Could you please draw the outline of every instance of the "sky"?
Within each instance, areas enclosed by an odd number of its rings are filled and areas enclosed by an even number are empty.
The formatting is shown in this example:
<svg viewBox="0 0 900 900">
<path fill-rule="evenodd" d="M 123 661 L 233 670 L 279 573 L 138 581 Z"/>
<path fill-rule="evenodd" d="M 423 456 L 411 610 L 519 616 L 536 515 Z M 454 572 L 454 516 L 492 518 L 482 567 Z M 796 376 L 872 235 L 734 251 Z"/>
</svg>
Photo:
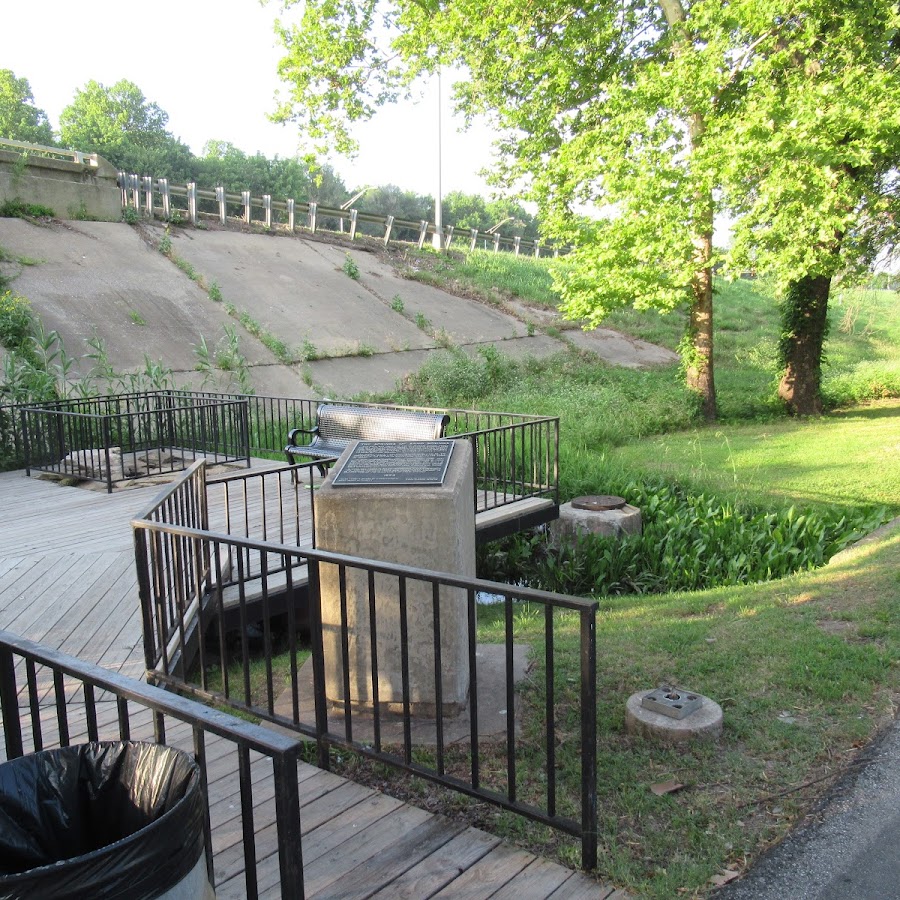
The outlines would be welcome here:
<svg viewBox="0 0 900 900">
<path fill-rule="evenodd" d="M 63 0 L 6 1 L 0 20 L 0 66 L 29 81 L 36 106 L 46 112 L 54 129 L 58 129 L 60 111 L 72 101 L 75 91 L 93 79 L 109 87 L 122 78 L 136 83 L 148 101 L 155 102 L 169 115 L 168 130 L 200 154 L 207 139 L 227 140 L 249 154 L 292 156 L 298 151 L 298 128 L 269 123 L 265 115 L 274 109 L 276 93 L 281 86 L 276 67 L 281 54 L 271 25 L 277 14 L 277 2 L 262 7 L 258 0 L 158 0 L 147 4 L 126 0 L 91 0 L 86 4 Z M 437 194 L 437 86 L 425 84 L 421 101 L 382 109 L 371 122 L 354 131 L 361 149 L 354 161 L 339 156 L 330 161 L 348 187 L 393 184 L 419 194 Z M 477 173 L 490 162 L 491 133 L 484 126 L 460 135 L 449 102 L 449 87 L 446 77 L 442 86 L 441 193 L 457 190 L 490 196 L 490 190 Z"/>
</svg>

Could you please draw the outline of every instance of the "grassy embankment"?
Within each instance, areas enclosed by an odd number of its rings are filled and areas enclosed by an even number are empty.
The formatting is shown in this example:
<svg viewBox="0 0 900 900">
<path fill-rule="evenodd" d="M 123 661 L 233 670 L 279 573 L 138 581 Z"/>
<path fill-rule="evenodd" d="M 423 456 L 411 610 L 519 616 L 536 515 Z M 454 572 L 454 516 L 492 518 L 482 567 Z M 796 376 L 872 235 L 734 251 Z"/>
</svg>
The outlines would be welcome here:
<svg viewBox="0 0 900 900">
<path fill-rule="evenodd" d="M 768 581 L 691 592 L 602 597 L 598 630 L 600 877 L 648 897 L 700 896 L 724 873 L 739 872 L 805 814 L 835 778 L 854 766 L 859 750 L 893 719 L 900 682 L 900 530 L 896 530 L 820 568 Z M 780 415 L 774 396 L 773 352 L 778 330 L 774 302 L 759 288 L 744 282 L 718 285 L 717 378 L 723 422 L 701 427 L 675 369 L 643 373 L 614 370 L 575 354 L 548 363 L 516 366 L 490 354 L 472 364 L 456 356 L 432 365 L 410 387 L 407 397 L 561 415 L 563 493 L 609 492 L 610 485 L 678 483 L 685 491 L 715 496 L 738 517 L 745 506 L 795 509 L 799 517 L 836 510 L 852 515 L 884 505 L 893 516 L 900 513 L 900 401 L 883 398 L 900 396 L 900 318 L 895 293 L 848 290 L 834 303 L 824 388 L 833 404 L 871 399 L 873 405 L 840 410 L 818 421 L 791 421 Z M 662 682 L 681 683 L 716 699 L 725 709 L 725 734 L 717 744 L 668 749 L 624 733 L 624 700 L 632 693 Z M 575 864 L 575 846 L 513 818 L 481 810 L 488 825 Z M 517 612 L 517 640 L 531 640 L 536 666 L 523 692 L 526 726 L 541 719 L 541 633 L 526 609 Z M 677 318 L 628 312 L 608 324 L 674 347 L 682 330 Z M 577 796 L 577 752 L 565 738 L 560 744 L 560 775 Z M 552 303 L 540 278 L 531 273 L 531 302 Z M 482 636 L 487 641 L 500 626 L 490 608 L 483 613 Z M 523 791 L 540 789 L 541 773 L 537 767 L 524 776 Z M 657 797 L 650 786 L 672 780 L 684 787 Z M 473 261 L 496 283 L 498 260 Z M 573 668 L 577 628 L 566 636 Z M 560 709 L 563 722 L 576 707 Z M 444 275 L 462 278 L 459 267 Z"/>
</svg>

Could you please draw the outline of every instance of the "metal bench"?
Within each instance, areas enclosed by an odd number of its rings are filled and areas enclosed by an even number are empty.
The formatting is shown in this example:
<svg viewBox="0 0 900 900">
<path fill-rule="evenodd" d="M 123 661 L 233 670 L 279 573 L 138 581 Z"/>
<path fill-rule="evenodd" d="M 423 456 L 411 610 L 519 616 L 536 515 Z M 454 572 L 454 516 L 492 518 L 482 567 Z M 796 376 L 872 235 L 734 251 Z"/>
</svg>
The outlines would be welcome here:
<svg viewBox="0 0 900 900">
<path fill-rule="evenodd" d="M 296 463 L 296 457 L 308 457 L 314 459 L 336 459 L 353 440 L 371 440 L 394 441 L 439 439 L 443 437 L 450 418 L 448 414 L 322 403 L 317 407 L 317 426 L 312 429 L 295 428 L 290 431 L 285 452 L 290 463 Z M 313 435 L 312 441 L 307 444 L 296 443 L 300 435 Z M 327 472 L 327 466 L 323 464 L 318 466 L 323 475 Z"/>
</svg>

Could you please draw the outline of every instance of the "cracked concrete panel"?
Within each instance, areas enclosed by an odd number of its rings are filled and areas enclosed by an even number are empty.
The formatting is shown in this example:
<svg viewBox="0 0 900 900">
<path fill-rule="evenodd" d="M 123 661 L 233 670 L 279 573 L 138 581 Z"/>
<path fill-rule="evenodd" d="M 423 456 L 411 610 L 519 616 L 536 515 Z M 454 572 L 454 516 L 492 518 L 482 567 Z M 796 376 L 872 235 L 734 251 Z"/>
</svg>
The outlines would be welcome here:
<svg viewBox="0 0 900 900">
<path fill-rule="evenodd" d="M 338 355 L 367 347 L 379 352 L 400 351 L 435 346 L 430 337 L 341 270 L 345 257 L 344 251 L 334 252 L 329 245 L 286 235 L 246 234 L 237 232 L 185 230 L 173 233 L 173 251 L 191 263 L 207 280 L 218 284 L 224 300 L 247 313 L 266 330 L 276 335 L 294 351 L 309 341 L 320 354 Z"/>
<path fill-rule="evenodd" d="M 657 365 L 667 365 L 677 362 L 679 358 L 677 354 L 665 348 L 624 335 L 619 332 L 608 329 L 599 328 L 592 331 L 568 330 L 564 332 L 565 339 L 570 341 L 580 349 L 595 353 L 608 362 L 628 368 L 640 368 Z"/>
<path fill-rule="evenodd" d="M 61 333 L 69 356 L 82 357 L 89 349 L 85 342 L 96 333 L 105 343 L 112 366 L 121 372 L 142 368 L 145 355 L 155 361 L 161 359 L 176 372 L 191 372 L 197 363 L 193 348 L 203 335 L 211 349 L 224 336 L 223 326 L 235 324 L 219 305 L 212 303 L 200 288 L 157 251 L 144 242 L 137 231 L 122 223 L 79 222 L 36 225 L 20 219 L 0 219 L 0 244 L 10 253 L 40 262 L 22 267 L 12 286 L 27 298 L 47 329 Z M 270 351 L 250 335 L 241 335 L 240 348 L 249 363 L 277 363 Z M 82 374 L 90 368 L 90 361 L 79 361 Z"/>
<path fill-rule="evenodd" d="M 420 313 L 428 320 L 435 331 L 444 331 L 454 344 L 462 344 L 500 341 L 527 335 L 527 328 L 519 319 L 497 308 L 465 298 L 457 297 L 423 283 L 400 277 L 389 264 L 374 254 L 354 247 L 350 252 L 360 271 L 362 284 L 388 306 L 399 296 L 403 304 L 404 314 L 413 319 Z M 338 267 L 342 264 L 347 252 L 345 248 L 323 245 L 323 251 Z"/>
</svg>

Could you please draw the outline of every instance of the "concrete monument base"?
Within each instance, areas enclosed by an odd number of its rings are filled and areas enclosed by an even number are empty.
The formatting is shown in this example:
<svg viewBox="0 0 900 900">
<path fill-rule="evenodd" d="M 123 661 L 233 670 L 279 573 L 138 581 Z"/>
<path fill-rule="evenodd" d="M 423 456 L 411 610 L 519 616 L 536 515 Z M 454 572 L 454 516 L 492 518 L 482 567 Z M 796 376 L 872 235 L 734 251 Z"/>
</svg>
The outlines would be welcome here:
<svg viewBox="0 0 900 900">
<path fill-rule="evenodd" d="M 456 441 L 442 485 L 387 485 L 341 486 L 334 483 L 357 443 L 348 447 L 315 497 L 317 548 L 371 560 L 379 560 L 468 577 L 475 577 L 475 522 L 472 453 L 468 442 Z M 371 707 L 375 702 L 372 679 L 372 649 L 368 571 L 347 567 L 342 570 L 334 565 L 321 565 L 321 586 L 326 695 L 331 703 L 344 702 L 344 646 L 341 624 L 346 615 L 350 703 L 360 708 Z M 405 588 L 410 708 L 414 716 L 436 715 L 434 600 L 433 584 L 409 577 L 403 580 Z M 373 577 L 377 665 L 377 702 L 384 711 L 400 711 L 403 703 L 401 648 L 400 578 L 380 573 Z M 466 591 L 441 585 L 439 589 L 442 713 L 454 715 L 466 706 L 469 684 Z"/>
</svg>

